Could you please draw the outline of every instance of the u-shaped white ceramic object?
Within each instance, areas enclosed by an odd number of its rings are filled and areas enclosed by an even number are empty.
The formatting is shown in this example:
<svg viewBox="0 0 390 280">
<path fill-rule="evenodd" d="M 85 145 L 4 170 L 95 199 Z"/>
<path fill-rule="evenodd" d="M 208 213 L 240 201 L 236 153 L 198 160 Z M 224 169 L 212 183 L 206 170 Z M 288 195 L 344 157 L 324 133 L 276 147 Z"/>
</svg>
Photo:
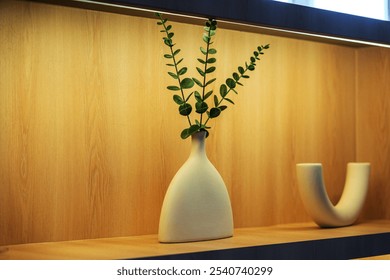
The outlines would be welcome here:
<svg viewBox="0 0 390 280">
<path fill-rule="evenodd" d="M 318 163 L 301 163 L 296 165 L 298 184 L 300 194 L 306 210 L 315 222 L 321 227 L 338 227 L 351 225 L 355 222 L 362 208 L 366 198 L 368 187 L 370 171 L 370 163 L 348 163 L 346 179 L 344 189 L 341 197 L 338 203 L 334 206 L 329 199 L 324 183 L 322 169 L 322 164 Z"/>
</svg>

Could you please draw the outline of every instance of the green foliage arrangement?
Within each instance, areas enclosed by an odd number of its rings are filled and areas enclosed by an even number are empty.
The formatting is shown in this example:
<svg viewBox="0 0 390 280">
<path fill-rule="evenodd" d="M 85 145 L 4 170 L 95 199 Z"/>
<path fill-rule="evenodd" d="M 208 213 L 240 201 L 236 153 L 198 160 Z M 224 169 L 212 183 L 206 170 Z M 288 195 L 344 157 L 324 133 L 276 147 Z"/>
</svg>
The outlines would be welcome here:
<svg viewBox="0 0 390 280">
<path fill-rule="evenodd" d="M 187 67 L 183 66 L 183 59 L 179 55 L 181 50 L 175 47 L 173 40 L 174 34 L 172 30 L 172 25 L 168 24 L 168 20 L 159 13 L 155 13 L 159 20 L 157 24 L 163 28 L 160 32 L 164 33 L 163 42 L 171 51 L 163 56 L 170 61 L 166 65 L 173 69 L 167 73 L 176 81 L 176 85 L 171 85 L 166 88 L 174 92 L 173 96 L 173 100 L 178 106 L 179 114 L 187 118 L 189 126 L 181 132 L 181 138 L 184 139 L 199 131 L 206 131 L 206 138 L 209 134 L 210 127 L 206 125 L 210 119 L 218 117 L 228 106 L 235 103 L 227 96 L 232 92 L 238 95 L 237 86 L 243 86 L 240 80 L 249 78 L 248 71 L 254 71 L 260 56 L 264 54 L 263 51 L 269 48 L 269 44 L 262 46 L 258 46 L 250 58 L 250 62 L 245 62 L 245 66 L 239 66 L 232 76 L 226 79 L 224 83 L 219 86 L 219 95 L 215 94 L 213 90 L 206 90 L 210 85 L 216 81 L 216 78 L 209 79 L 208 75 L 216 71 L 216 58 L 214 56 L 218 51 L 211 46 L 213 43 L 212 38 L 215 36 L 217 28 L 217 21 L 214 19 L 207 20 L 204 27 L 203 40 L 206 45 L 199 47 L 202 57 L 197 59 L 200 64 L 196 69 L 201 78 L 190 77 L 186 77 Z M 189 102 L 192 96 L 195 98 L 195 112 L 198 117 L 193 122 L 190 117 L 193 112 L 193 107 Z M 194 90 L 187 94 L 184 92 L 193 88 L 196 84 L 200 90 Z"/>
</svg>

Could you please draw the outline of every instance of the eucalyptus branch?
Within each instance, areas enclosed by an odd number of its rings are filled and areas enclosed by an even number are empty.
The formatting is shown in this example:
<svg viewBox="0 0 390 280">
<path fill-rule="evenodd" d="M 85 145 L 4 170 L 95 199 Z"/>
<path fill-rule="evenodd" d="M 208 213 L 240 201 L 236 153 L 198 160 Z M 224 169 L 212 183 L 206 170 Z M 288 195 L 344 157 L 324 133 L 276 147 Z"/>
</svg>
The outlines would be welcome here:
<svg viewBox="0 0 390 280">
<path fill-rule="evenodd" d="M 264 54 L 262 51 L 269 48 L 269 44 L 264 46 L 259 46 L 255 52 L 254 50 L 253 56 L 250 57 L 250 65 L 245 61 L 245 68 L 241 67 L 242 66 L 238 67 L 238 73 L 236 72 L 233 73 L 231 78 L 226 79 L 225 84 L 220 85 L 220 92 L 221 100 L 214 94 L 214 103 L 215 107 L 210 110 L 208 117 L 204 124 L 205 126 L 211 118 L 215 118 L 219 116 L 221 112 L 228 107 L 225 105 L 221 105 L 222 101 L 226 101 L 234 105 L 234 102 L 230 99 L 226 97 L 231 91 L 238 94 L 237 90 L 235 89 L 237 85 L 244 86 L 240 81 L 241 77 L 247 79 L 251 77 L 245 74 L 248 70 L 250 71 L 254 71 L 256 66 L 256 60 L 260 60 L 259 56 Z"/>
<path fill-rule="evenodd" d="M 207 126 L 208 121 L 219 116 L 228 106 L 221 103 L 226 102 L 234 105 L 234 102 L 226 96 L 232 91 L 237 94 L 236 85 L 243 86 L 240 80 L 250 78 L 246 71 L 254 71 L 256 66 L 256 61 L 260 60 L 259 56 L 264 54 L 263 50 L 268 49 L 270 45 L 259 46 L 250 58 L 250 63 L 245 62 L 245 67 L 238 66 L 238 72 L 234 72 L 231 78 L 227 78 L 225 82 L 220 85 L 219 94 L 220 98 L 211 90 L 207 92 L 206 88 L 214 82 L 216 78 L 207 80 L 209 74 L 215 71 L 217 67 L 209 65 L 216 62 L 216 58 L 210 56 L 217 53 L 216 48 L 211 48 L 212 38 L 216 33 L 217 23 L 216 19 L 209 19 L 204 26 L 203 40 L 206 44 L 206 48 L 200 47 L 200 51 L 205 57 L 197 59 L 204 67 L 195 67 L 201 77 L 202 82 L 195 78 L 181 78 L 187 71 L 187 67 L 180 68 L 179 65 L 184 59 L 177 60 L 177 56 L 180 52 L 180 49 L 174 49 L 174 45 L 172 39 L 174 36 L 171 25 L 167 25 L 167 19 L 164 19 L 159 13 L 155 13 L 159 20 L 158 24 L 164 28 L 160 31 L 166 34 L 163 38 L 164 44 L 168 46 L 170 50 L 170 54 L 164 54 L 164 58 L 171 59 L 173 63 L 166 64 L 167 66 L 174 67 L 174 72 L 167 72 L 171 77 L 177 81 L 179 86 L 168 86 L 167 89 L 173 91 L 180 91 L 181 95 L 174 94 L 173 97 L 174 102 L 179 105 L 179 113 L 187 118 L 189 126 L 181 132 L 181 138 L 184 139 L 199 131 L 206 131 L 206 138 L 209 134 L 208 130 L 212 127 Z M 195 112 L 200 115 L 199 120 L 195 118 L 195 124 L 191 123 L 190 115 L 192 111 L 192 105 L 188 102 L 193 95 L 195 99 Z M 186 97 L 184 90 L 192 88 L 196 83 L 201 89 L 201 94 L 197 91 L 193 91 Z M 213 95 L 214 106 L 210 108 L 207 99 Z M 208 118 L 203 122 L 205 112 Z"/>
<path fill-rule="evenodd" d="M 203 114 L 207 111 L 209 107 L 206 101 L 207 98 L 211 96 L 213 92 L 212 90 L 206 93 L 206 87 L 216 80 L 215 78 L 207 81 L 207 75 L 215 71 L 216 67 L 213 66 L 209 67 L 209 64 L 212 64 L 216 62 L 216 59 L 209 56 L 216 53 L 216 49 L 211 49 L 210 46 L 213 42 L 211 40 L 213 35 L 215 35 L 217 27 L 217 23 L 214 19 L 209 19 L 206 23 L 204 30 L 207 32 L 203 34 L 203 40 L 206 44 L 206 48 L 200 47 L 201 53 L 205 56 L 204 60 L 198 57 L 199 62 L 204 65 L 203 69 L 196 67 L 197 70 L 201 77 L 203 77 L 203 82 L 201 82 L 195 78 L 193 78 L 194 82 L 201 88 L 202 94 L 196 91 L 195 90 L 196 107 L 196 111 L 200 116 L 200 121 L 195 122 L 198 126 L 198 130 L 206 130 L 206 132 L 208 128 L 203 123 Z"/>
<path fill-rule="evenodd" d="M 173 47 L 174 45 L 172 39 L 175 33 L 171 32 L 172 25 L 166 25 L 167 19 L 163 19 L 160 13 L 156 13 L 156 15 L 161 20 L 157 24 L 162 26 L 163 30 L 160 31 L 166 33 L 166 37 L 163 37 L 164 43 L 168 46 L 170 50 L 170 54 L 165 54 L 164 57 L 168 59 L 172 59 L 173 64 L 166 64 L 169 66 L 173 66 L 175 70 L 175 73 L 169 72 L 168 73 L 170 76 L 178 81 L 179 86 L 168 86 L 167 89 L 174 91 L 180 90 L 181 94 L 181 98 L 179 95 L 174 95 L 173 99 L 179 106 L 179 113 L 184 116 L 186 116 L 190 127 L 192 124 L 189 116 L 192 110 L 192 106 L 187 102 L 192 94 L 192 92 L 187 98 L 184 93 L 184 89 L 192 88 L 194 84 L 193 80 L 189 78 L 185 78 L 181 80 L 180 76 L 185 74 L 187 71 L 187 67 L 184 67 L 179 70 L 178 66 L 184 59 L 180 59 L 177 63 L 176 57 L 181 50 L 180 49 L 174 50 Z"/>
</svg>

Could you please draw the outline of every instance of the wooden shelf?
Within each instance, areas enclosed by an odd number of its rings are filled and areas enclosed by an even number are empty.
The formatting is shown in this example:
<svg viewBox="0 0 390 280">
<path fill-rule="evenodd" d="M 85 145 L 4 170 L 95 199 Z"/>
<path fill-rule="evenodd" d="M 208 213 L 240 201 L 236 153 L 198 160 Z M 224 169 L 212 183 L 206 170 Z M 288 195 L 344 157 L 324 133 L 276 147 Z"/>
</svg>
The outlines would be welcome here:
<svg viewBox="0 0 390 280">
<path fill-rule="evenodd" d="M 135 259 L 152 258 L 161 259 L 344 259 L 372 257 L 378 255 L 390 255 L 390 220 L 377 220 L 363 222 L 348 227 L 329 229 L 320 229 L 313 223 L 298 223 L 255 228 L 244 228 L 236 229 L 234 237 L 212 241 L 172 244 L 162 244 L 158 242 L 157 235 L 151 235 L 83 240 L 12 245 L 0 247 L 0 259 Z"/>
</svg>

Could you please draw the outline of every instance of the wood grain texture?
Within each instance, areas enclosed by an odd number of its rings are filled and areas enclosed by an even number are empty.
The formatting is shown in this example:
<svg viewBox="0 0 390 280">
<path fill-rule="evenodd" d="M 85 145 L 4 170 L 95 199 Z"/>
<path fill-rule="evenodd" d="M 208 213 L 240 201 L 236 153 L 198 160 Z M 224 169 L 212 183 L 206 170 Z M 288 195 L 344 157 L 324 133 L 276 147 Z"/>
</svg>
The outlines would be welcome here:
<svg viewBox="0 0 390 280">
<path fill-rule="evenodd" d="M 254 226 L 259 223 L 270 224 L 307 219 L 296 189 L 295 174 L 295 162 L 323 162 L 326 182 L 332 200 L 337 201 L 343 187 L 346 162 L 354 160 L 355 155 L 354 144 L 355 134 L 353 122 L 354 105 L 349 102 L 354 99 L 354 77 L 349 74 L 354 72 L 354 51 L 351 49 L 287 39 L 269 38 L 271 45 L 270 56 L 265 58 L 260 67 L 260 71 L 253 75 L 255 79 L 248 81 L 244 93 L 237 98 L 237 104 L 227 115 L 226 119 L 218 120 L 215 137 L 219 137 L 216 147 L 222 142 L 230 141 L 230 145 L 220 151 L 213 149 L 217 158 L 224 151 L 230 151 L 231 158 L 216 159 L 217 167 L 220 162 L 224 165 L 231 164 L 231 182 L 227 181 L 228 185 L 232 186 L 232 198 L 237 227 Z M 238 34 L 234 35 L 240 42 L 245 42 Z M 224 178 L 229 178 L 229 174 L 223 174 Z M 225 132 L 230 131 L 227 138 Z"/>
<path fill-rule="evenodd" d="M 361 260 L 390 260 L 390 254 L 386 254 L 388 255 L 383 255 L 375 256 L 371 257 L 361 258 Z"/>
<path fill-rule="evenodd" d="M 320 229 L 313 223 L 298 223 L 270 226 L 266 227 L 244 228 L 236 229 L 234 237 L 210 241 L 193 242 L 177 244 L 163 244 L 158 242 L 157 235 L 150 235 L 110 238 L 56 242 L 36 243 L 5 246 L 0 246 L 0 260 L 32 260 L 36 259 L 41 260 L 72 260 L 76 259 L 99 260 L 139 258 L 151 257 L 185 253 L 189 253 L 239 248 L 306 241 L 322 240 L 384 233 L 388 233 L 390 229 L 390 222 L 383 220 L 376 220 L 358 224 L 348 227 L 329 229 Z M 348 246 L 346 246 L 343 250 L 348 251 Z M 385 254 L 382 259 L 386 258 Z M 283 252 L 279 253 L 283 256 Z"/>
<path fill-rule="evenodd" d="M 370 183 L 370 190 L 365 208 L 363 212 L 366 218 L 378 216 L 389 219 L 390 217 L 390 147 L 390 128 L 389 124 L 390 116 L 390 86 L 389 82 L 390 72 L 390 50 L 382 48 L 367 48 L 359 51 L 358 56 L 358 84 L 357 107 L 357 154 L 358 160 L 372 162 L 372 173 Z"/>
<path fill-rule="evenodd" d="M 160 210 L 166 189 L 172 177 L 189 155 L 190 142 L 180 140 L 179 134 L 187 122 L 177 114 L 177 107 L 165 88 L 171 81 L 163 57 L 164 50 L 156 20 L 151 19 L 28 2 L 0 1 L 0 114 L 0 244 L 8 244 L 150 234 L 157 233 Z M 355 102 L 356 88 L 356 48 L 221 29 L 216 36 L 218 71 L 215 88 L 250 57 L 254 49 L 260 44 L 270 43 L 271 47 L 238 95 L 232 97 L 237 104 L 229 108 L 215 121 L 210 122 L 213 128 L 207 142 L 208 155 L 223 177 L 230 193 L 236 227 L 262 226 L 274 224 L 309 221 L 298 194 L 295 176 L 295 164 L 301 162 L 320 162 L 324 164 L 325 180 L 331 200 L 337 201 L 343 188 L 347 162 L 356 160 Z M 184 62 L 189 69 L 196 68 L 202 31 L 200 26 L 178 23 L 175 27 L 175 39 L 185 58 Z M 366 216 L 383 219 L 384 211 L 366 208 Z M 385 181 L 390 174 L 382 173 L 375 176 Z M 381 193 L 385 185 L 379 184 L 375 192 Z M 383 133 L 383 145 L 389 145 Z M 197 75 L 192 69 L 190 76 Z"/>
</svg>

